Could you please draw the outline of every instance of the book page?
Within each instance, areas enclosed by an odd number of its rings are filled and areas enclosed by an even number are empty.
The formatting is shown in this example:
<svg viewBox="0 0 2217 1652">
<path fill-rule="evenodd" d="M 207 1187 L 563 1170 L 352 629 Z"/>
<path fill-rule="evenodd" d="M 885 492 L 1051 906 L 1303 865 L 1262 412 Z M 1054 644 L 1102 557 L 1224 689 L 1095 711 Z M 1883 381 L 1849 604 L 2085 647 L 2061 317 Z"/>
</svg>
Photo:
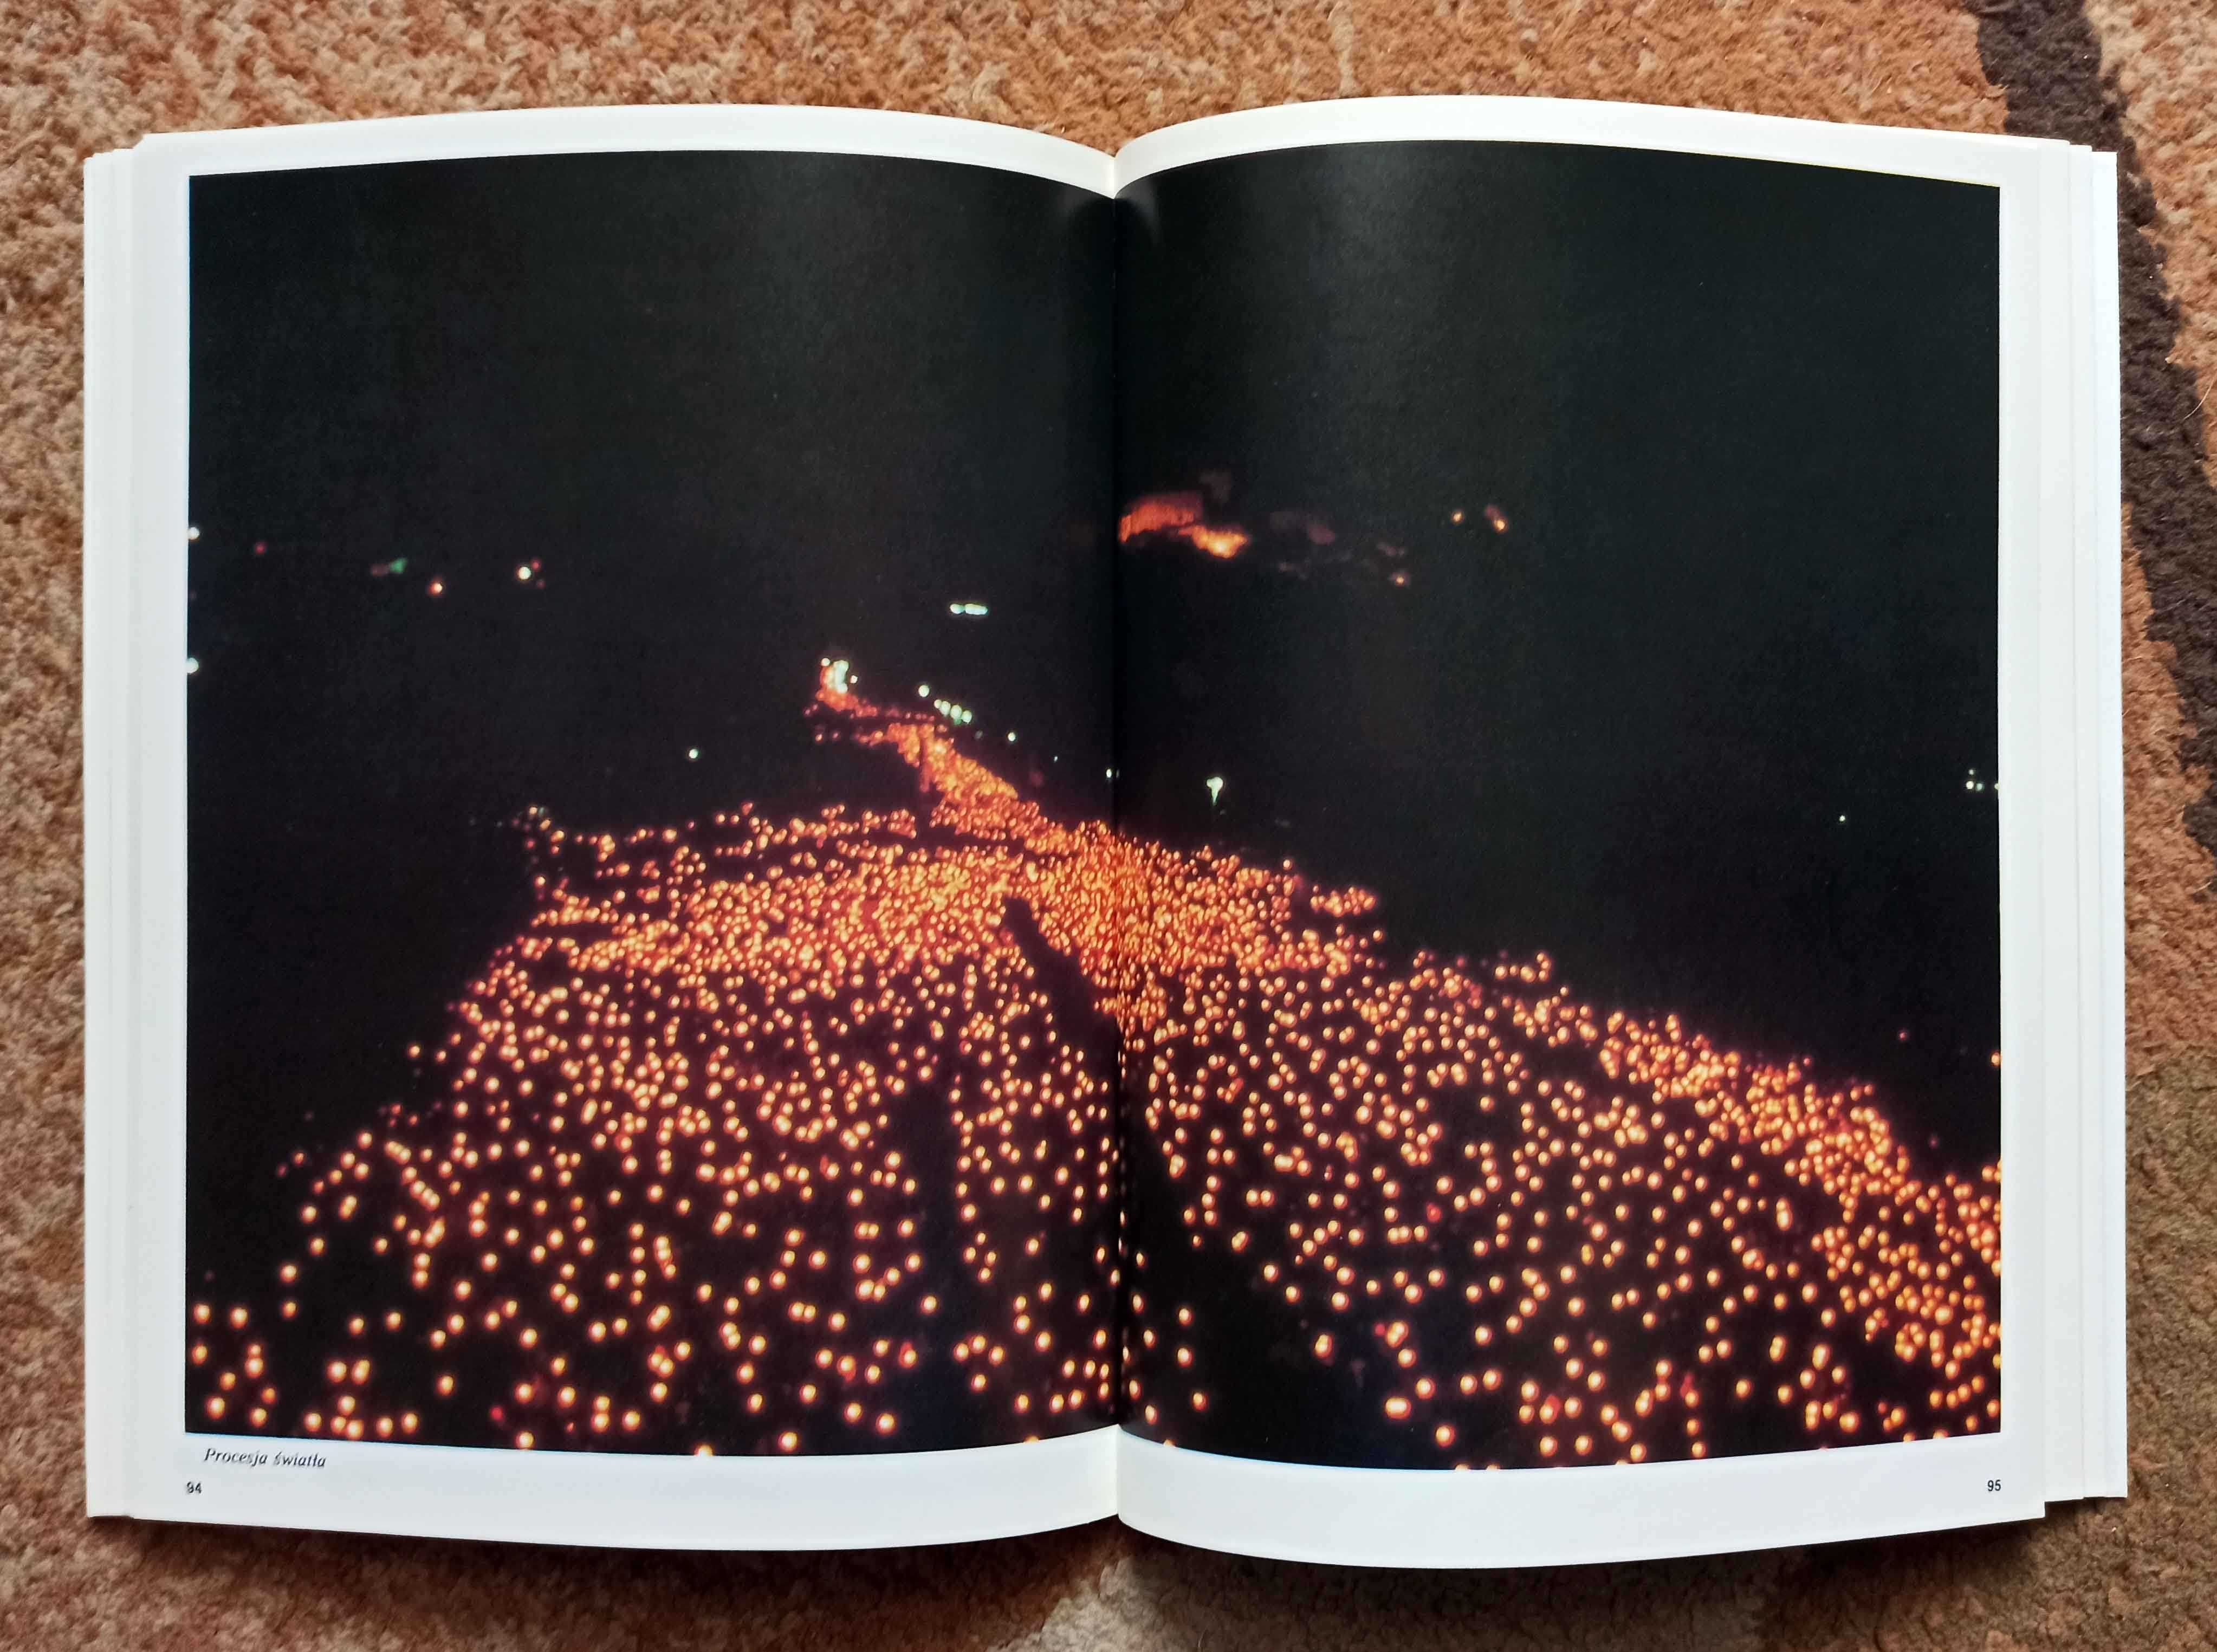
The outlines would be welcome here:
<svg viewBox="0 0 2217 1652">
<path fill-rule="evenodd" d="M 2068 634 L 2073 466 L 2046 441 L 2071 418 L 2071 234 L 2062 150 L 1655 111 L 1415 99 L 1230 117 L 1143 139 L 1121 159 L 1118 826 L 1164 850 L 1134 964 L 1152 1012 L 1126 1028 L 1128 1289 L 1122 1518 L 1160 1536 L 1261 1554 L 1386 1564 L 1531 1564 L 1750 1547 L 2036 1514 L 2043 1499 L 2042 1138 L 2078 1101 L 2075 881 L 2095 857 L 2065 830 L 2078 787 L 2069 647 L 2041 674 L 2042 640 Z M 2074 1201 L 2054 1233 L 2077 1256 Z"/>
<path fill-rule="evenodd" d="M 130 224 L 97 248 L 129 273 L 127 387 L 97 380 L 103 473 L 132 512 L 94 552 L 102 710 L 93 730 L 96 1040 L 133 1041 L 96 1090 L 95 1512 L 484 1537 L 674 1546 L 860 1546 L 978 1538 L 1102 1517 L 1112 1508 L 1115 1048 L 1067 962 L 1069 919 L 1040 889 L 1073 824 L 1106 816 L 1109 790 L 1110 233 L 1105 158 L 1028 133 L 838 112 L 669 110 L 416 123 L 155 143 L 101 191 Z"/>
</svg>

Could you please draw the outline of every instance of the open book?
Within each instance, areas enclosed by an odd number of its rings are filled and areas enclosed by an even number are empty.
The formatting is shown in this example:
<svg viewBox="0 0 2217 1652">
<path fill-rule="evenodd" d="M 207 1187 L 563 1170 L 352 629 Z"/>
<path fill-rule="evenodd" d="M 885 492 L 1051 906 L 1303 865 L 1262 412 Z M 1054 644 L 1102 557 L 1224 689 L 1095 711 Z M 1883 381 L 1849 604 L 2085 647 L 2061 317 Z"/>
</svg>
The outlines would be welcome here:
<svg viewBox="0 0 2217 1652">
<path fill-rule="evenodd" d="M 1113 1516 L 1176 1541 L 1288 1558 L 1434 1566 L 1623 1559 L 2007 1520 L 2125 1487 L 2115 206 L 2113 161 L 2055 144 L 1604 105 L 1426 98 L 1267 109 L 1154 133 L 1112 158 L 1038 134 L 925 117 L 820 109 L 580 109 L 154 138 L 87 168 L 87 1492 L 93 1513 L 585 1544 L 851 1547 L 977 1538 Z"/>
</svg>

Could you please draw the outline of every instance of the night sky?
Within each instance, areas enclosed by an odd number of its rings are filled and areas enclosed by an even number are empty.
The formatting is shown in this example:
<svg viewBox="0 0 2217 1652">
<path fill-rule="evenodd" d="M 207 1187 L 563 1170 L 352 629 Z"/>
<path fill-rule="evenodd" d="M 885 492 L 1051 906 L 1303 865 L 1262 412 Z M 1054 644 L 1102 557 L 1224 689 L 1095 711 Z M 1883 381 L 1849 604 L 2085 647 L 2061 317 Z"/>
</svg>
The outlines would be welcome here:
<svg viewBox="0 0 2217 1652">
<path fill-rule="evenodd" d="M 1967 1168 L 1998 1152 L 1998 872 L 1997 809 L 1997 198 L 1977 187 L 1729 159 L 1549 145 L 1374 143 L 1226 159 L 1156 176 L 1127 192 L 1120 211 L 1120 494 L 1213 487 L 1210 515 L 1262 533 L 1273 511 L 1326 525 L 1334 543 L 1282 557 L 1261 543 L 1228 561 L 1148 544 L 1120 558 L 1119 815 L 1133 830 L 1178 842 L 1215 841 L 1380 892 L 1393 942 L 1483 957 L 1547 951 L 1578 992 L 1601 1005 L 1669 1013 L 1751 1053 L 1815 1055 L 1827 1075 L 1874 1079 L 1905 1138 Z"/>
<path fill-rule="evenodd" d="M 528 869 L 512 820 L 534 805 L 571 827 L 623 829 L 692 820 L 748 801 L 799 808 L 913 795 L 892 766 L 812 745 L 801 714 L 827 652 L 853 659 L 866 691 L 910 694 L 921 679 L 1016 733 L 1052 807 L 1097 817 L 1108 807 L 1111 207 L 1079 190 L 991 170 L 873 158 L 703 152 L 505 159 L 207 177 L 193 184 L 189 655 L 188 1266 L 258 1274 L 284 1228 L 271 1170 L 294 1147 L 342 1139 L 409 1086 L 405 1046 L 439 1033 L 447 1004 L 529 912 Z"/>
</svg>

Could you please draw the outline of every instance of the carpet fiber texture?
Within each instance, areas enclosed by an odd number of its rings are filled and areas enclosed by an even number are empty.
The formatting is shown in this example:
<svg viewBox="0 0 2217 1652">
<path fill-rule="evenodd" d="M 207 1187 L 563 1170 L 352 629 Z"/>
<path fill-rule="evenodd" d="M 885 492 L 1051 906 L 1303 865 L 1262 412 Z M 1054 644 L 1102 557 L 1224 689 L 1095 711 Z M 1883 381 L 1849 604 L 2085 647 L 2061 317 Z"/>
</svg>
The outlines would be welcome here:
<svg viewBox="0 0 2217 1652">
<path fill-rule="evenodd" d="M 0 1 L 0 1619 L 10 1644 L 34 1646 L 971 1648 L 1610 1646 L 2205 1649 L 2217 1635 L 2217 919 L 2209 896 L 2217 860 L 2217 503 L 2208 461 L 2217 407 L 2217 10 L 2151 0 L 901 0 L 901 3 L 371 0 L 346 7 L 170 0 Z M 152 131 L 586 102 L 788 102 L 902 108 L 1030 126 L 1105 147 L 1175 120 L 1298 98 L 1451 90 L 1625 99 L 1843 120 L 2072 137 L 2122 154 L 2130 1097 L 2132 1498 L 2060 1510 L 2036 1526 L 1657 1565 L 1506 1575 L 1362 1574 L 1243 1561 L 1164 1546 L 1109 1526 L 960 1550 L 806 1558 L 671 1556 L 94 1523 L 82 1518 L 80 1330 L 82 995 L 79 742 L 80 162 Z"/>
</svg>

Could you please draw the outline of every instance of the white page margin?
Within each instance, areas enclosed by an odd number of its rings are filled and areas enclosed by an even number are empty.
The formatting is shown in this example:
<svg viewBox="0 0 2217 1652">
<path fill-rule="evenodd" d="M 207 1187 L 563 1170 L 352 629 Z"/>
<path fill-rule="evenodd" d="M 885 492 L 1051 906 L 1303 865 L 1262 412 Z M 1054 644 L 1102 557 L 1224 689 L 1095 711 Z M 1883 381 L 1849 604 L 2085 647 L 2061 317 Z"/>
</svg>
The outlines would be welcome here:
<svg viewBox="0 0 2217 1652">
<path fill-rule="evenodd" d="M 128 1202 L 127 1070 L 119 1040 L 107 1034 L 128 1022 L 130 956 L 126 924 L 130 904 L 120 825 L 127 801 L 128 725 L 125 701 L 128 593 L 122 566 L 128 534 L 130 336 L 127 155 L 94 157 L 84 168 L 85 213 L 83 693 L 85 1014 L 84 1195 L 86 1502 L 89 1514 L 120 1513 L 126 1504 L 131 1396 L 129 1392 Z"/>
<path fill-rule="evenodd" d="M 1104 195 L 1112 192 L 1112 158 L 1068 140 L 1017 127 L 920 114 L 807 106 L 664 105 L 475 112 L 151 136 L 139 152 L 195 174 L 502 157 L 670 151 L 741 151 L 831 153 L 931 160 L 1021 172 Z"/>
<path fill-rule="evenodd" d="M 2081 647 L 2088 682 L 2081 703 L 2091 726 L 2080 744 L 2093 768 L 2097 799 L 2092 875 L 2100 900 L 2090 949 L 2097 952 L 2096 1092 L 2083 1110 L 2082 1171 L 2085 1174 L 2089 1300 L 2084 1321 L 2083 1381 L 2087 1396 L 2084 1494 L 2124 1497 L 2130 1488 L 2127 1431 L 2125 948 L 2121 674 L 2122 482 L 2121 478 L 2117 163 L 2114 154 L 2094 154 L 2083 163 L 2091 172 L 2090 217 L 2084 229 L 2092 245 L 2093 426 L 2090 443 L 2094 470 L 2094 541 L 2083 559 L 2089 588 L 2081 606 L 2087 628 Z"/>
<path fill-rule="evenodd" d="M 1483 96 L 1427 96 L 1323 101 L 1215 115 L 1150 133 L 1125 145 L 1115 156 L 1115 184 L 1118 192 L 1156 172 L 1226 157 L 1344 143 L 1448 140 L 1573 144 L 1648 149 L 1792 162 L 1974 183 L 1992 183 L 1996 157 L 2065 145 L 2041 140 L 1830 122 L 1700 109 L 1589 101 Z"/>
</svg>

